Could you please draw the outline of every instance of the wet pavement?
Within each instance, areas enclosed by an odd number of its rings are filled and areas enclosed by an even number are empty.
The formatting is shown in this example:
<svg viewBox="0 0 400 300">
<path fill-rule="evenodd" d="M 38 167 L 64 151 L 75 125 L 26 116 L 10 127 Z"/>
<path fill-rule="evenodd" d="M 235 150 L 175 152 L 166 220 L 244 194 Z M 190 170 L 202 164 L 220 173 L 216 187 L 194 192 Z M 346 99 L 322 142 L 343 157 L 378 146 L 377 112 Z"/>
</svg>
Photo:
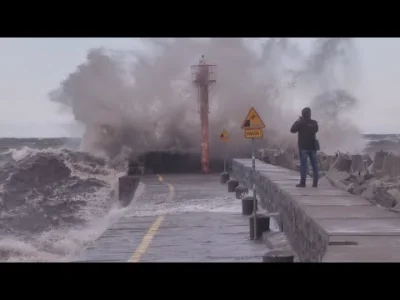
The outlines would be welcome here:
<svg viewBox="0 0 400 300">
<path fill-rule="evenodd" d="M 241 201 L 236 199 L 234 193 L 227 193 L 227 186 L 219 184 L 219 175 L 192 175 L 145 176 L 142 181 L 142 192 L 132 204 L 130 210 L 107 230 L 84 254 L 83 261 L 134 262 L 261 262 L 263 254 L 268 250 L 262 241 L 249 241 L 249 218 L 241 215 Z"/>
</svg>

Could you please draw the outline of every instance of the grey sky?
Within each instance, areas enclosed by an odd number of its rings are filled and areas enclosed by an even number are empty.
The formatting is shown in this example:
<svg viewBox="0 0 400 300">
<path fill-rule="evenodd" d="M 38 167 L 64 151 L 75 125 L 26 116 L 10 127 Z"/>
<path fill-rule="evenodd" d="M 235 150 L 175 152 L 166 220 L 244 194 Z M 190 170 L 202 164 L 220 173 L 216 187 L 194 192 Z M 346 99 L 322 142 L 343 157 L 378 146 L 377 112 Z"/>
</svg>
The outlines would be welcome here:
<svg viewBox="0 0 400 300">
<path fill-rule="evenodd" d="M 67 124 L 71 123 L 72 119 L 70 115 L 60 112 L 58 105 L 48 102 L 47 93 L 58 85 L 79 64 L 83 62 L 88 49 L 101 46 L 117 49 L 131 49 L 141 45 L 136 39 L 110 39 L 102 38 L 85 39 L 81 38 L 23 39 L 2 38 L 0 42 L 0 136 L 54 136 L 67 135 Z M 387 133 L 400 133 L 400 120 L 398 116 L 400 109 L 400 102 L 398 98 L 400 83 L 400 60 L 397 55 L 400 51 L 400 39 L 396 38 L 386 39 L 357 39 L 357 47 L 360 55 L 361 71 L 361 77 L 355 92 L 362 101 L 364 105 L 358 110 L 356 122 L 364 132 Z M 306 45 L 310 42 L 305 39 L 300 42 Z"/>
</svg>

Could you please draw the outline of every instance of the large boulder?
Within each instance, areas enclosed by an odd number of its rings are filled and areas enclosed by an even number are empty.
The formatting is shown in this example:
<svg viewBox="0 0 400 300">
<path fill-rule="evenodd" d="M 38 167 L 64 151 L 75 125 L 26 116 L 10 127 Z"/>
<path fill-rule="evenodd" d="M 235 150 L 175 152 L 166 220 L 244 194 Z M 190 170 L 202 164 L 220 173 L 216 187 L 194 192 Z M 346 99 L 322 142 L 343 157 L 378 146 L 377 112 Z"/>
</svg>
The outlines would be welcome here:
<svg viewBox="0 0 400 300">
<path fill-rule="evenodd" d="M 389 194 L 395 199 L 396 203 L 394 207 L 394 208 L 399 209 L 400 209 L 400 192 L 397 188 L 394 188 L 390 189 L 386 192 Z"/>
<path fill-rule="evenodd" d="M 394 155 L 390 153 L 391 154 L 386 155 L 384 158 L 382 166 L 381 173 L 383 176 L 386 175 L 391 176 L 389 177 L 394 178 L 400 176 L 400 157 Z"/>
<path fill-rule="evenodd" d="M 326 177 L 331 184 L 332 185 L 338 188 L 339 188 L 343 189 L 348 191 L 350 182 L 348 180 L 350 173 L 351 164 L 351 160 L 350 156 L 345 154 L 339 153 L 338 152 L 335 156 L 335 160 L 326 174 Z"/>
<path fill-rule="evenodd" d="M 293 154 L 286 151 L 282 152 L 278 149 L 277 153 L 274 155 L 274 159 L 275 165 L 276 165 L 291 169 L 294 169 L 294 156 Z"/>
<path fill-rule="evenodd" d="M 391 208 L 395 206 L 399 203 L 397 197 L 398 193 L 398 189 L 396 187 L 396 183 L 391 180 L 388 176 L 386 176 L 380 179 L 373 179 L 366 182 L 367 186 L 360 196 L 374 204 L 378 204 L 382 206 L 387 208 Z"/>
<path fill-rule="evenodd" d="M 346 154 L 340 154 L 342 153 L 338 154 L 335 160 L 330 169 L 335 169 L 341 172 L 345 172 L 349 173 L 351 168 L 352 161 L 350 155 Z"/>
<path fill-rule="evenodd" d="M 354 174 L 363 175 L 367 173 L 366 165 L 365 164 L 363 158 L 363 156 L 359 154 L 355 155 L 351 155 L 351 162 L 350 173 Z"/>
<path fill-rule="evenodd" d="M 389 153 L 381 150 L 381 151 L 375 153 L 372 170 L 373 173 L 376 173 L 382 170 L 384 160 L 387 155 L 389 155 Z"/>
</svg>

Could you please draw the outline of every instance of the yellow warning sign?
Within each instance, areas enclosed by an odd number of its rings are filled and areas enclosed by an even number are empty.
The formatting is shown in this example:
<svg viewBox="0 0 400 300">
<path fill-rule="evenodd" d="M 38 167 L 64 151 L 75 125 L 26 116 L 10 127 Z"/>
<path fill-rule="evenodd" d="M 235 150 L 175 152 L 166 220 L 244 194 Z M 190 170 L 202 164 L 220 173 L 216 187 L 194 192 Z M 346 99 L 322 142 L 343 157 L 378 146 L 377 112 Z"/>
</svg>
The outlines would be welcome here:
<svg viewBox="0 0 400 300">
<path fill-rule="evenodd" d="M 223 129 L 220 135 L 220 137 L 221 141 L 226 142 L 229 140 L 229 135 L 226 129 Z"/>
<path fill-rule="evenodd" d="M 263 138 L 263 130 L 261 129 L 245 129 L 244 134 L 245 138 Z"/>
<path fill-rule="evenodd" d="M 242 124 L 241 129 L 261 129 L 265 128 L 265 126 L 259 115 L 253 106 L 251 108 Z"/>
</svg>

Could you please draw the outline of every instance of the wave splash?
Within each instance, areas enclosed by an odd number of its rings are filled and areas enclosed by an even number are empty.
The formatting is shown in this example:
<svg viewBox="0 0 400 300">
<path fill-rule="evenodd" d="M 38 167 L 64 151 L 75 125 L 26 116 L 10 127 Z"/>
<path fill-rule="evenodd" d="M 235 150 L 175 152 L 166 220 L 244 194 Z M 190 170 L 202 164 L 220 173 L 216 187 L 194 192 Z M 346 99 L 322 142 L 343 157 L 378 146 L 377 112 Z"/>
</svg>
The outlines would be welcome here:
<svg viewBox="0 0 400 300">
<path fill-rule="evenodd" d="M 104 158 L 94 156 L 88 153 L 64 149 L 36 149 L 25 147 L 19 149 L 11 149 L 0 154 L 0 261 L 60 261 L 74 259 L 79 252 L 105 230 L 114 219 L 124 212 L 116 198 L 117 178 L 122 174 L 122 170 L 110 165 Z"/>
</svg>

